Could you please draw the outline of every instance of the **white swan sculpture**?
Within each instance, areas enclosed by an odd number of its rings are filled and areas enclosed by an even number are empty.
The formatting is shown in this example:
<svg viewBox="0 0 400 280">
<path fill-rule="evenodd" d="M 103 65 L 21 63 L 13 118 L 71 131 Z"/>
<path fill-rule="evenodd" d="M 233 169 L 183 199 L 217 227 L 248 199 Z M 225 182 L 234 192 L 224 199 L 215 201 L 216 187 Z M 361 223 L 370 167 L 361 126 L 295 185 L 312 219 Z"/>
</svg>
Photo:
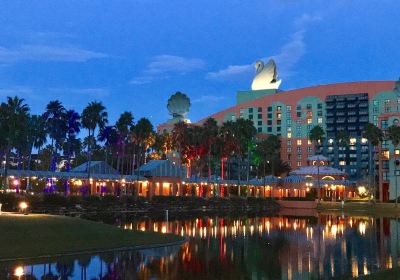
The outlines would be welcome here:
<svg viewBox="0 0 400 280">
<path fill-rule="evenodd" d="M 264 62 L 260 60 L 255 62 L 256 74 L 252 83 L 252 90 L 278 89 L 281 83 L 281 80 L 277 80 L 277 70 L 276 65 L 273 59 L 270 59 L 266 65 L 264 65 Z"/>
</svg>

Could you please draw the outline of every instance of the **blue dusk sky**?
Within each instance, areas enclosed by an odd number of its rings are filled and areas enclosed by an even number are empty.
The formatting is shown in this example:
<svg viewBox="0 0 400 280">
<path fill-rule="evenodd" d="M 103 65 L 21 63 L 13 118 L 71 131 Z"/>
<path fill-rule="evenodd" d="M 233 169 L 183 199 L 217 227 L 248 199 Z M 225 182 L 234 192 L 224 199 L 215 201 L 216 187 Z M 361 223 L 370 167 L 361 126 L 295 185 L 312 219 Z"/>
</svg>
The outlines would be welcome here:
<svg viewBox="0 0 400 280">
<path fill-rule="evenodd" d="M 80 111 L 92 100 L 101 100 L 106 106 L 113 123 L 124 110 L 132 111 L 136 120 L 146 116 L 156 125 L 166 121 L 169 117 L 166 105 L 169 96 L 177 91 L 182 91 L 190 97 L 192 105 L 188 116 L 193 122 L 235 104 L 236 91 L 250 89 L 256 60 L 273 57 L 277 63 L 279 77 L 283 80 L 280 88 L 284 90 L 314 85 L 350 81 L 383 80 L 397 80 L 400 74 L 400 0 L 321 1 L 277 0 L 232 1 L 206 0 L 195 1 L 179 0 L 1 0 L 0 6 L 0 97 L 2 101 L 8 96 L 17 95 L 26 99 L 33 113 L 42 113 L 49 100 L 60 99 L 68 109 L 73 108 Z"/>
</svg>

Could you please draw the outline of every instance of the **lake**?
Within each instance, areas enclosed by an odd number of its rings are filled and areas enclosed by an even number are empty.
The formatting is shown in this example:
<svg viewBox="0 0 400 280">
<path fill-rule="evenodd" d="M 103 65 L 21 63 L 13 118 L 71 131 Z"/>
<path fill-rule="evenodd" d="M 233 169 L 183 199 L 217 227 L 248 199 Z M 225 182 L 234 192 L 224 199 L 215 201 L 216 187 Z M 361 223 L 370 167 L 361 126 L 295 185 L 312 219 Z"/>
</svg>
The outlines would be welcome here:
<svg viewBox="0 0 400 280">
<path fill-rule="evenodd" d="M 317 279 L 348 278 L 368 274 L 383 269 L 396 267 L 399 263 L 399 220 L 388 218 L 373 218 L 364 216 L 320 215 L 311 212 L 305 216 L 297 211 L 289 215 L 261 216 L 195 217 L 191 219 L 165 221 L 149 219 L 115 219 L 115 225 L 130 230 L 169 232 L 188 237 L 189 241 L 181 246 L 165 247 L 142 250 L 116 252 L 103 254 L 77 256 L 32 262 L 0 263 L 0 279 L 74 279 L 78 280 L 107 279 Z"/>
</svg>

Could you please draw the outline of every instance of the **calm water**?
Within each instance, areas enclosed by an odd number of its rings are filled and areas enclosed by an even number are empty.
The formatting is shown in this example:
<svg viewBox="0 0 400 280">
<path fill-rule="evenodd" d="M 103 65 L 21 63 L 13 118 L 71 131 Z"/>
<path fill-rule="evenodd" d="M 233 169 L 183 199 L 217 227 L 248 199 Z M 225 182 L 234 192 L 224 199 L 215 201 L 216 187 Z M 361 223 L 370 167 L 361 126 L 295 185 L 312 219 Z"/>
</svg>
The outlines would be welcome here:
<svg viewBox="0 0 400 280">
<path fill-rule="evenodd" d="M 144 220 L 124 221 L 116 220 L 116 225 L 129 230 L 171 232 L 191 238 L 189 242 L 181 246 L 123 252 L 117 252 L 100 255 L 71 257 L 33 263 L 16 263 L 0 264 L 0 279 L 168 279 L 317 279 L 346 278 L 367 274 L 382 269 L 395 267 L 399 262 L 399 221 L 395 219 L 380 218 L 315 215 L 297 217 L 280 215 L 272 217 L 200 217 L 189 220 L 163 222 L 148 219 Z M 18 278 L 13 274 L 24 274 Z"/>
</svg>

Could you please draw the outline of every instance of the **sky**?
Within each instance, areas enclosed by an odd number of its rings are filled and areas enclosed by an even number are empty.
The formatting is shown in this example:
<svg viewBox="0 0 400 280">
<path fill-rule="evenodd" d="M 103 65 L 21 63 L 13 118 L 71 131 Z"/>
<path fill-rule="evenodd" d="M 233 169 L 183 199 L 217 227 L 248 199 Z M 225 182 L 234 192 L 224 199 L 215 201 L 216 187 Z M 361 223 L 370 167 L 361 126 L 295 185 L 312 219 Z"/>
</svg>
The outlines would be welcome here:
<svg viewBox="0 0 400 280">
<path fill-rule="evenodd" d="M 281 89 L 286 90 L 315 85 L 351 81 L 384 80 L 398 80 L 400 72 L 400 0 L 339 0 L 335 1 L 289 0 L 257 0 L 241 1 L 202 0 L 196 1 L 176 0 L 0 0 L 0 100 L 4 101 L 7 96 L 18 96 L 26 100 L 35 114 L 42 113 L 50 100 L 61 100 L 66 108 L 80 111 L 92 100 L 102 101 L 109 114 L 110 123 L 114 122 L 123 111 L 131 111 L 136 120 L 147 116 L 155 126 L 164 122 L 170 117 L 166 108 L 168 97 L 178 91 L 187 94 L 192 101 L 188 118 L 195 121 L 234 105 L 237 90 L 250 90 L 256 60 L 274 58 L 277 64 L 278 76 L 282 80 Z"/>
</svg>

